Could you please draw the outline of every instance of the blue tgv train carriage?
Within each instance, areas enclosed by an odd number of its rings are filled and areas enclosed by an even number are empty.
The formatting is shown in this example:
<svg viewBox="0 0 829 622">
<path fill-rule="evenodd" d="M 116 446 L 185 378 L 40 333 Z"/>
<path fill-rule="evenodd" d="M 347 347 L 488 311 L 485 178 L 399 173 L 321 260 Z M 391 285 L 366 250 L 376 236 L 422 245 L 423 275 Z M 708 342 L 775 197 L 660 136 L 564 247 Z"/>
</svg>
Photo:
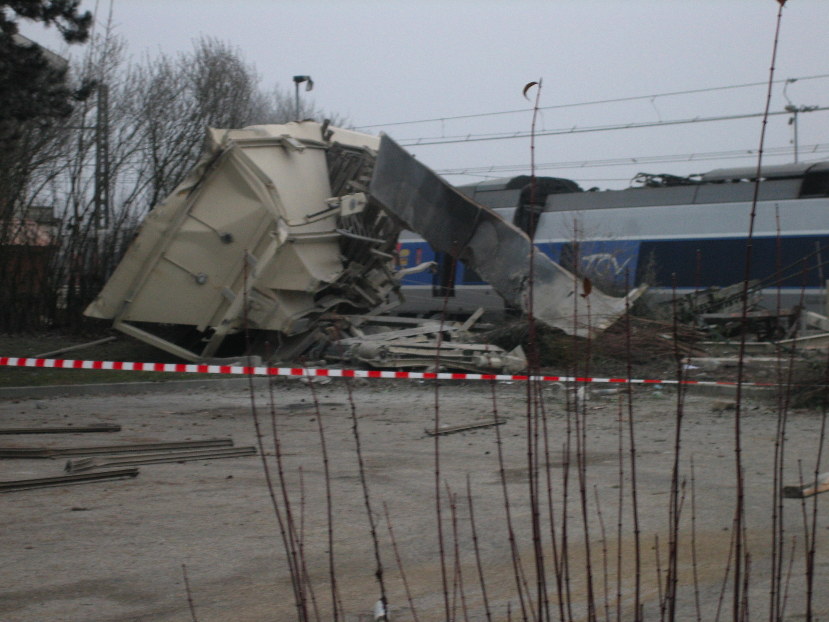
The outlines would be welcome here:
<svg viewBox="0 0 829 622">
<path fill-rule="evenodd" d="M 762 281 L 764 296 L 780 292 L 785 306 L 797 304 L 804 291 L 806 306 L 825 313 L 826 304 L 825 284 L 829 276 L 829 161 L 763 167 L 759 185 L 755 184 L 756 167 L 720 169 L 688 178 L 665 175 L 638 175 L 629 189 L 585 191 L 571 180 L 540 176 L 532 190 L 529 176 L 490 180 L 457 188 L 480 204 L 491 208 L 533 237 L 540 249 L 567 269 L 590 278 L 605 291 L 620 294 L 627 288 L 647 282 L 656 292 L 677 290 L 678 294 L 713 286 L 727 286 L 744 280 L 746 246 L 755 187 L 759 193 L 753 232 L 751 278 Z M 479 276 L 450 257 L 434 253 L 429 244 L 416 235 L 406 231 L 400 237 L 399 262 L 402 269 L 426 261 L 437 261 L 437 270 L 405 276 L 402 285 L 406 301 L 400 312 L 423 313 L 441 310 L 446 299 L 449 313 L 470 313 L 481 306 L 490 311 L 503 310 L 503 302 Z"/>
</svg>

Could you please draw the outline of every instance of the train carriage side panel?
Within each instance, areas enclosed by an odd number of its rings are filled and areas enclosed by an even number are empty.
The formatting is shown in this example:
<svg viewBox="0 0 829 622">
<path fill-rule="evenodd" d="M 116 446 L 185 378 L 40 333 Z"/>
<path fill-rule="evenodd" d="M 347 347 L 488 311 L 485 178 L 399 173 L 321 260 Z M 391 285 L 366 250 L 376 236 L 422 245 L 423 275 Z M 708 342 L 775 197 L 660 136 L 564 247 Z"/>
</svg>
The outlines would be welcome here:
<svg viewBox="0 0 829 622">
<path fill-rule="evenodd" d="M 487 181 L 460 187 L 461 191 L 523 228 L 530 222 L 536 243 L 553 261 L 590 277 L 607 291 L 647 282 L 668 293 L 738 283 L 744 279 L 747 236 L 751 220 L 755 167 L 713 170 L 694 180 L 681 180 L 679 184 L 584 192 L 575 183 L 555 178 L 541 178 L 542 196 L 537 197 L 535 207 L 527 205 L 529 176 Z M 805 290 L 807 304 L 825 313 L 824 287 L 829 274 L 829 162 L 764 166 L 753 227 L 751 278 L 765 280 L 768 296 L 783 290 L 786 305 L 796 304 Z M 478 276 L 457 265 L 449 308 L 459 312 L 472 310 L 482 303 L 491 310 L 504 306 Z M 446 269 L 442 278 L 430 273 L 408 276 L 403 284 L 407 299 L 418 289 L 422 312 L 441 310 L 437 285 L 446 282 Z M 401 261 L 407 250 L 409 266 L 415 261 L 439 260 L 426 242 L 409 237 L 401 240 Z"/>
</svg>

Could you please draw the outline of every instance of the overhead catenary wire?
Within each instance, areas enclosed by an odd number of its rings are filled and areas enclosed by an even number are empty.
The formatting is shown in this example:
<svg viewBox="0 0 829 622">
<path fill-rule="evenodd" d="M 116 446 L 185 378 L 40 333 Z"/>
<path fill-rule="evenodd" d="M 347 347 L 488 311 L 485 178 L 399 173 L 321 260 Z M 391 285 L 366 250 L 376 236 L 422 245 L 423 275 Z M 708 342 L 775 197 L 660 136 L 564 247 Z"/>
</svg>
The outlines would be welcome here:
<svg viewBox="0 0 829 622">
<path fill-rule="evenodd" d="M 723 115 L 708 117 L 696 117 L 663 121 L 639 122 L 607 125 L 563 128 L 536 132 L 535 137 L 636 129 L 663 127 L 700 123 L 743 120 L 764 117 L 763 112 L 732 115 Z M 486 134 L 470 134 L 445 137 L 431 137 L 397 140 L 401 146 L 410 147 L 464 143 L 529 138 L 529 131 L 515 131 Z M 809 112 L 823 112 L 829 110 L 829 106 L 818 106 Z M 791 115 L 789 111 L 770 112 L 767 116 Z"/>
<path fill-rule="evenodd" d="M 628 157 L 537 163 L 534 168 L 541 170 L 612 167 L 645 164 L 688 162 L 700 162 L 714 160 L 739 159 L 756 156 L 756 148 L 747 148 L 734 150 L 679 154 L 671 154 L 647 156 L 632 156 Z M 437 169 L 437 173 L 443 175 L 458 175 L 485 176 L 491 173 L 523 172 L 529 170 L 529 164 L 505 164 L 503 165 L 489 165 L 474 167 L 465 167 Z M 800 147 L 800 153 L 816 155 L 829 152 L 829 143 L 820 143 Z M 766 148 L 764 155 L 782 157 L 795 153 L 791 146 Z"/>
<path fill-rule="evenodd" d="M 667 92 L 654 94 L 586 101 L 540 107 L 540 111 L 581 107 L 606 104 L 648 100 L 652 100 L 656 98 L 698 94 L 745 88 L 767 86 L 768 82 L 752 82 L 748 83 Z M 514 114 L 527 114 L 531 110 L 524 108 L 510 110 L 459 115 L 404 121 L 356 126 L 355 129 L 362 130 L 374 128 L 421 124 L 499 116 Z M 773 83 L 790 83 L 829 78 L 829 74 L 819 74 L 815 75 L 777 80 Z"/>
</svg>

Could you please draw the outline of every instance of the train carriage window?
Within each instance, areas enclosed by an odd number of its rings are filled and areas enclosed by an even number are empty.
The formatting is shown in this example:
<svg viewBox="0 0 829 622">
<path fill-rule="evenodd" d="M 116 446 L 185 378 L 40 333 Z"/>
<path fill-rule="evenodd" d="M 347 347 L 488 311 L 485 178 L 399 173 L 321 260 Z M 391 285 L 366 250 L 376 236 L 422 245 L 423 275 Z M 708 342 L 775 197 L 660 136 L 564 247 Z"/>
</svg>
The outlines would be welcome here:
<svg viewBox="0 0 829 622">
<path fill-rule="evenodd" d="M 435 255 L 435 260 L 438 265 L 433 277 L 433 282 L 432 293 L 433 297 L 455 297 L 455 282 L 456 276 L 457 260 L 446 253 L 438 251 Z"/>
<path fill-rule="evenodd" d="M 519 203 L 513 217 L 513 224 L 522 230 L 533 240 L 540 216 L 544 212 L 548 195 L 557 194 L 583 192 L 579 185 L 571 180 L 545 177 L 537 178 L 533 186 L 532 178 L 526 176 L 519 176 L 510 181 L 510 185 L 521 188 Z"/>
<path fill-rule="evenodd" d="M 823 170 L 808 173 L 805 175 L 800 192 L 800 197 L 821 196 L 829 196 L 829 170 Z"/>
</svg>

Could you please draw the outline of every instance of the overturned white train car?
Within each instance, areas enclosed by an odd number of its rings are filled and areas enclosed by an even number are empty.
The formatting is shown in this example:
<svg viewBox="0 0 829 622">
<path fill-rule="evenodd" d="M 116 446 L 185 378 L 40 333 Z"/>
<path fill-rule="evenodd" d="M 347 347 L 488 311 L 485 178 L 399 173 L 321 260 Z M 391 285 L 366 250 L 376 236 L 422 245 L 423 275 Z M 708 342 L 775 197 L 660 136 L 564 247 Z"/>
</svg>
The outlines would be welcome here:
<svg viewBox="0 0 829 622">
<path fill-rule="evenodd" d="M 319 315 L 344 304 L 358 310 L 372 309 L 391 301 L 398 284 L 390 269 L 399 226 L 376 206 L 370 206 L 352 193 L 368 185 L 379 138 L 313 123 L 293 123 L 286 126 L 259 126 L 238 130 L 209 130 L 207 155 L 171 195 L 148 214 L 137 237 L 101 292 L 85 311 L 87 316 L 111 319 L 117 329 L 190 361 L 215 357 L 225 340 L 247 328 L 287 335 L 302 334 Z M 346 205 L 331 199 L 346 194 L 352 198 Z"/>
</svg>

